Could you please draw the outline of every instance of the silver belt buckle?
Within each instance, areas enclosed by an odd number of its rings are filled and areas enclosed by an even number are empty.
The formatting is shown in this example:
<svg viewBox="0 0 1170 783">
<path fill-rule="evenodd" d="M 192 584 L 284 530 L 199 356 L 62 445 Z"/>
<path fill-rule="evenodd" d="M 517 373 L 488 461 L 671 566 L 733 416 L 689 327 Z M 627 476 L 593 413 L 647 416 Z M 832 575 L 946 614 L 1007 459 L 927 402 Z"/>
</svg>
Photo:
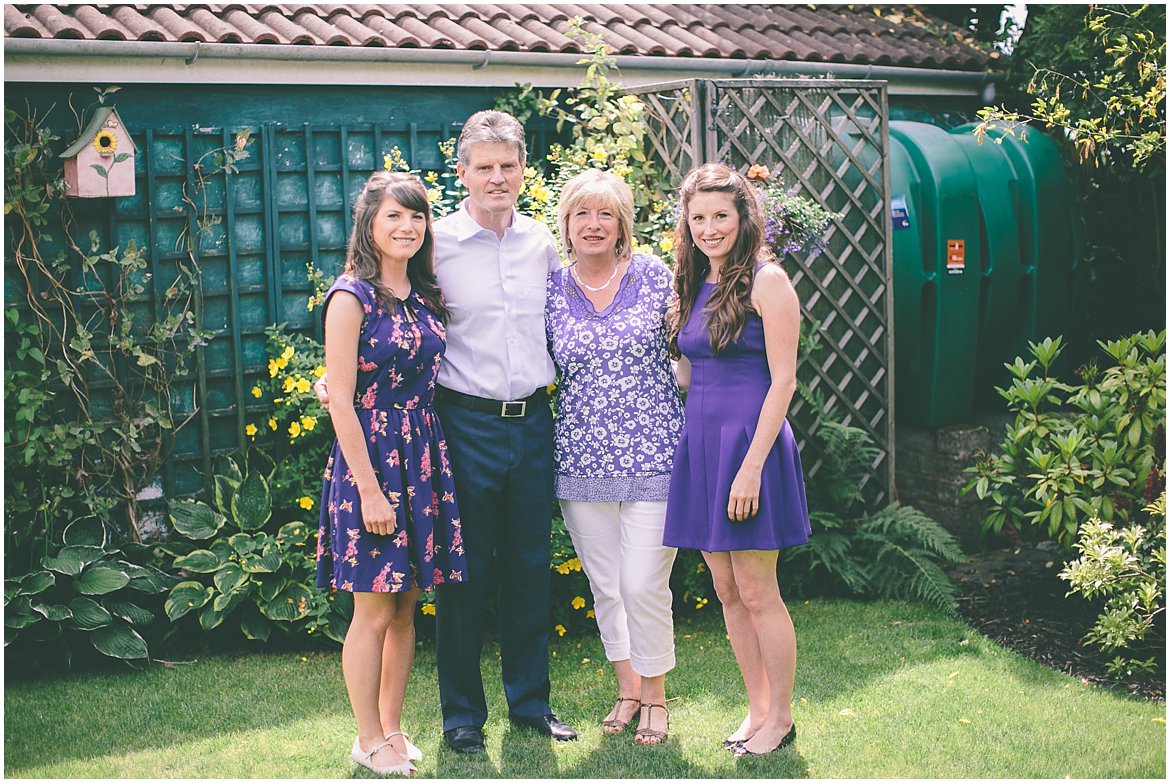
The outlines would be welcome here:
<svg viewBox="0 0 1170 783">
<path fill-rule="evenodd" d="M 509 418 L 522 417 L 526 415 L 526 399 L 519 401 L 508 401 L 502 403 L 501 412 L 501 417 Z"/>
</svg>

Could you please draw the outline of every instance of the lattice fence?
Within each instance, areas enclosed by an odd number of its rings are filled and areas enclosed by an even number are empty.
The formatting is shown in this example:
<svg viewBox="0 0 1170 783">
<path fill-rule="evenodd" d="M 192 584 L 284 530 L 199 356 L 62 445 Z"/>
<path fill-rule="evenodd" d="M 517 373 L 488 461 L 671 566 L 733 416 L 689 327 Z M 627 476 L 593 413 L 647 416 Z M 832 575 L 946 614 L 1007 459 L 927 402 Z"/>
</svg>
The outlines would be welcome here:
<svg viewBox="0 0 1170 783">
<path fill-rule="evenodd" d="M 893 363 L 887 95 L 884 81 L 805 79 L 793 80 L 758 79 L 754 80 L 689 80 L 630 89 L 648 105 L 648 149 L 676 187 L 690 167 L 718 160 L 744 171 L 752 164 L 764 164 L 782 181 L 842 216 L 828 231 L 828 247 L 813 259 L 796 253 L 784 261 L 801 301 L 803 320 L 821 347 L 801 355 L 797 377 L 824 398 L 826 408 L 836 410 L 845 423 L 866 430 L 880 449 L 862 486 L 866 498 L 876 506 L 893 497 Z M 788 413 L 804 456 L 806 480 L 815 481 L 824 459 L 809 439 L 816 413 L 798 396 Z"/>
</svg>

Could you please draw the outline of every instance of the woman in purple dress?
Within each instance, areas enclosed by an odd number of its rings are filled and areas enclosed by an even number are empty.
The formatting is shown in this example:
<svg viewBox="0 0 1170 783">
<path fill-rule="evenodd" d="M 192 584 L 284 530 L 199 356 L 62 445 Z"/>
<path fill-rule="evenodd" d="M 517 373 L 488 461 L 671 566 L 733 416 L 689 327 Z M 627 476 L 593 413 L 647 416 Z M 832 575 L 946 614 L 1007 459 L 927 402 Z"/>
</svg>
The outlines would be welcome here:
<svg viewBox="0 0 1170 783">
<path fill-rule="evenodd" d="M 415 646 L 413 615 L 419 592 L 441 583 L 463 581 L 466 570 L 458 510 L 444 436 L 431 404 L 437 373 L 444 354 L 447 315 L 434 277 L 431 217 L 425 189 L 415 176 L 381 171 L 370 178 L 356 202 L 345 270 L 326 295 L 325 358 L 332 398 L 353 403 L 328 406 L 337 437 L 325 470 L 317 553 L 318 585 L 354 593 L 354 615 L 342 649 L 342 669 L 359 731 L 350 755 L 355 762 L 379 774 L 413 774 L 421 753 L 401 730 L 400 717 Z"/>
<path fill-rule="evenodd" d="M 702 550 L 723 609 L 729 639 L 747 689 L 748 715 L 723 744 L 738 755 L 756 755 L 778 750 L 796 740 L 791 708 L 796 658 L 795 632 L 777 584 L 778 549 L 806 543 L 810 532 L 800 459 L 786 414 L 794 391 L 799 329 L 799 302 L 790 281 L 764 246 L 761 208 L 750 184 L 738 172 L 720 164 L 706 164 L 688 173 L 680 188 L 680 217 L 676 235 L 675 302 L 668 316 L 671 351 L 679 357 L 679 384 L 690 389 L 686 404 L 686 423 L 674 458 L 663 544 Z"/>
</svg>

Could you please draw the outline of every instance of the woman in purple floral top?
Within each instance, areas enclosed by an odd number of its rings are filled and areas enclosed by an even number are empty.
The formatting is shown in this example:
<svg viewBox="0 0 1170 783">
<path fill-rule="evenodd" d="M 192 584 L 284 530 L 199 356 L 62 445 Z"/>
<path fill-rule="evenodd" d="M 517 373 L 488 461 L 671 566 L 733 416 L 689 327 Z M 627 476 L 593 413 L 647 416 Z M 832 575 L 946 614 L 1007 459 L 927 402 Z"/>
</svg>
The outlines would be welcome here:
<svg viewBox="0 0 1170 783">
<path fill-rule="evenodd" d="M 555 432 L 555 489 L 566 525 L 591 587 L 601 639 L 618 678 L 619 699 L 602 723 L 607 734 L 623 731 L 641 710 L 635 740 L 644 745 L 658 744 L 666 738 L 665 675 L 675 664 L 669 577 L 677 550 L 661 545 L 673 454 L 682 428 L 683 408 L 668 353 L 664 319 L 672 281 L 671 271 L 654 256 L 632 254 L 633 198 L 628 186 L 615 175 L 590 169 L 565 183 L 559 205 L 560 233 L 572 263 L 550 275 L 546 305 L 546 332 L 560 375 Z"/>
<path fill-rule="evenodd" d="M 414 652 L 413 612 L 420 591 L 443 582 L 462 582 L 466 569 L 458 511 L 443 433 L 431 403 L 444 350 L 447 313 L 434 278 L 431 216 L 425 190 L 416 177 L 383 171 L 370 178 L 357 200 L 345 271 L 326 294 L 325 355 L 330 394 L 339 401 L 328 407 L 337 437 L 326 467 L 318 542 L 318 585 L 354 592 L 354 614 L 342 650 L 342 668 L 358 728 L 350 758 L 379 774 L 413 774 L 421 753 L 401 730 L 400 717 Z"/>
</svg>

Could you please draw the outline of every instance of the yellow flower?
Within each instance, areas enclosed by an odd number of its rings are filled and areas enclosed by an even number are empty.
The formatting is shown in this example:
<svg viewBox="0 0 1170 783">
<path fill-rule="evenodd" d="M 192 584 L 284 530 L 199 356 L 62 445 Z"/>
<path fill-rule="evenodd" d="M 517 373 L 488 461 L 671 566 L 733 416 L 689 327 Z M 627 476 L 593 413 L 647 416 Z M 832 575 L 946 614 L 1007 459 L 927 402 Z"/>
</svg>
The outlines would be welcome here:
<svg viewBox="0 0 1170 783">
<path fill-rule="evenodd" d="M 669 237 L 666 237 L 659 241 L 659 247 L 664 253 L 668 253 L 672 251 L 673 247 L 673 239 Z"/>
<path fill-rule="evenodd" d="M 570 570 L 566 561 L 556 566 L 556 571 L 563 575 L 567 575 L 570 571 Z"/>
<path fill-rule="evenodd" d="M 580 596 L 576 596 L 571 600 L 571 605 L 574 609 L 579 610 L 585 606 L 586 602 L 584 598 Z"/>
<path fill-rule="evenodd" d="M 286 360 L 292 359 L 295 354 L 293 346 L 289 345 L 283 351 L 280 358 Z"/>
<path fill-rule="evenodd" d="M 318 365 L 314 370 L 314 376 L 318 378 L 322 377 L 326 371 L 324 365 Z"/>
<path fill-rule="evenodd" d="M 704 607 L 708 603 L 708 599 L 704 598 L 699 598 L 696 602 L 695 609 L 700 609 Z"/>
<path fill-rule="evenodd" d="M 269 418 L 268 422 L 268 426 L 274 431 L 278 428 L 278 424 L 275 418 Z"/>
<path fill-rule="evenodd" d="M 117 150 L 117 137 L 111 130 L 104 128 L 94 137 L 92 144 L 94 149 L 98 151 L 103 157 L 111 155 Z"/>
<path fill-rule="evenodd" d="M 535 201 L 539 203 L 543 203 L 547 202 L 551 195 L 550 189 L 538 183 L 532 186 L 530 190 L 530 197 Z"/>
<path fill-rule="evenodd" d="M 312 498 L 308 496 L 302 496 L 298 501 L 299 506 L 303 509 L 309 510 L 313 508 L 314 502 Z"/>
<path fill-rule="evenodd" d="M 270 359 L 268 365 L 268 369 L 271 377 L 275 377 L 278 373 L 280 368 L 277 364 L 275 359 Z"/>
<path fill-rule="evenodd" d="M 438 179 L 438 172 L 431 171 L 427 173 L 424 178 L 426 182 L 430 184 L 434 184 Z"/>
<path fill-rule="evenodd" d="M 291 393 L 295 387 L 295 380 L 290 376 L 284 379 L 283 383 L 282 388 L 285 393 Z"/>
<path fill-rule="evenodd" d="M 566 628 L 561 624 L 557 624 L 554 629 L 559 636 L 564 636 L 566 632 Z"/>
<path fill-rule="evenodd" d="M 591 619 L 595 617 L 595 613 L 593 609 L 591 609 L 586 612 L 586 617 Z"/>
<path fill-rule="evenodd" d="M 246 433 L 250 438 L 254 438 L 258 431 L 256 425 L 249 423 L 245 428 Z"/>
<path fill-rule="evenodd" d="M 290 435 L 290 439 L 294 439 L 300 435 L 301 435 L 301 426 L 299 422 L 294 421 L 289 424 L 288 431 Z"/>
<path fill-rule="evenodd" d="M 622 164 L 614 167 L 613 172 L 615 175 L 623 179 L 633 172 L 632 168 L 628 165 Z"/>
<path fill-rule="evenodd" d="M 593 161 L 604 162 L 607 160 L 607 154 L 603 147 L 599 146 L 596 146 L 589 150 L 589 156 Z"/>
<path fill-rule="evenodd" d="M 310 431 L 314 429 L 317 419 L 311 416 L 302 416 L 300 420 L 301 427 L 306 431 Z"/>
<path fill-rule="evenodd" d="M 427 200 L 431 203 L 438 203 L 442 197 L 442 190 L 438 188 L 427 189 Z"/>
<path fill-rule="evenodd" d="M 251 392 L 254 397 L 258 398 L 262 397 L 263 393 L 262 389 L 258 385 L 251 388 Z"/>
<path fill-rule="evenodd" d="M 696 564 L 696 573 L 702 573 L 706 571 L 706 567 L 704 563 L 701 562 Z"/>
<path fill-rule="evenodd" d="M 421 612 L 426 615 L 434 616 L 436 612 L 435 606 L 432 602 L 427 604 L 423 604 L 421 608 Z"/>
<path fill-rule="evenodd" d="M 565 563 L 569 567 L 568 568 L 574 571 L 581 571 L 582 567 L 579 558 L 575 557 Z"/>
<path fill-rule="evenodd" d="M 312 385 L 306 378 L 298 376 L 295 383 L 295 389 L 298 393 L 303 394 L 308 393 Z"/>
</svg>

